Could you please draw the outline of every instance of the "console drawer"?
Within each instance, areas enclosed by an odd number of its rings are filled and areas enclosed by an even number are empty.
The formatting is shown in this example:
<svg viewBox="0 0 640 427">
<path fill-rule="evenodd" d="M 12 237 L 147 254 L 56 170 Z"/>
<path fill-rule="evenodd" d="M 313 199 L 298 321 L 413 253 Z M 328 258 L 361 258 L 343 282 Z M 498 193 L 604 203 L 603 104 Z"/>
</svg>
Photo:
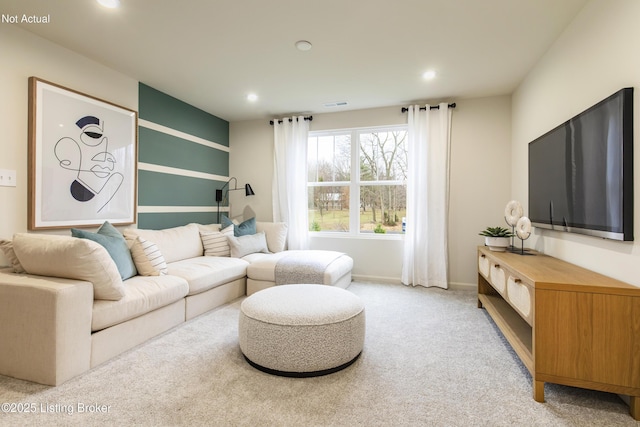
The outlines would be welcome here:
<svg viewBox="0 0 640 427">
<path fill-rule="evenodd" d="M 500 293 L 504 295 L 506 294 L 506 276 L 505 271 L 499 264 L 491 263 L 490 272 L 490 282 L 495 289 Z"/>
<path fill-rule="evenodd" d="M 532 325 L 532 315 L 533 310 L 531 289 L 518 278 L 510 274 L 507 280 L 507 299 L 510 304 L 523 318 L 529 325 Z"/>
</svg>

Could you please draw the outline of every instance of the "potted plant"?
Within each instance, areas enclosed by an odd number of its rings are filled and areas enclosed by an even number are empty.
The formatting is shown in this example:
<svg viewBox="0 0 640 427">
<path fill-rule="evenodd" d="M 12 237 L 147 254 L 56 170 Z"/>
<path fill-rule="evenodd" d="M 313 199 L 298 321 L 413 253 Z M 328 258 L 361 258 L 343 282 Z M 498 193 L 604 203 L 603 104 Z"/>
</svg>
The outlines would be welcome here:
<svg viewBox="0 0 640 427">
<path fill-rule="evenodd" d="M 488 227 L 478 234 L 485 237 L 485 245 L 489 247 L 490 250 L 495 251 L 505 251 L 510 244 L 510 238 L 514 235 L 511 231 L 505 228 L 499 226 L 495 227 Z"/>
</svg>

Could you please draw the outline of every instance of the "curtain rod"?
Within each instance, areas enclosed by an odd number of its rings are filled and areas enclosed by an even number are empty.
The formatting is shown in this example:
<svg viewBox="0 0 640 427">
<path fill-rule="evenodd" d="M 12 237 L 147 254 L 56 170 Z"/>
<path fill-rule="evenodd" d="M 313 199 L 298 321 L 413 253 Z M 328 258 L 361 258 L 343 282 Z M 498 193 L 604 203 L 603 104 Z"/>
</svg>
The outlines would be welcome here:
<svg viewBox="0 0 640 427">
<path fill-rule="evenodd" d="M 452 103 L 447 105 L 450 108 L 456 108 L 456 103 Z M 430 109 L 439 109 L 439 105 L 434 105 L 436 106 L 430 106 Z M 408 111 L 408 108 L 406 107 L 402 107 L 402 113 L 404 113 Z M 424 107 L 420 107 L 419 109 L 423 111 L 426 111 L 426 106 Z"/>
<path fill-rule="evenodd" d="M 313 116 L 305 116 L 304 118 L 305 122 L 306 120 L 311 121 L 313 120 Z M 269 123 L 270 125 L 274 125 L 274 121 L 272 119 Z M 278 122 L 279 124 L 283 123 L 283 120 L 281 118 Z M 292 122 L 293 120 L 292 118 L 288 118 L 289 122 Z"/>
</svg>

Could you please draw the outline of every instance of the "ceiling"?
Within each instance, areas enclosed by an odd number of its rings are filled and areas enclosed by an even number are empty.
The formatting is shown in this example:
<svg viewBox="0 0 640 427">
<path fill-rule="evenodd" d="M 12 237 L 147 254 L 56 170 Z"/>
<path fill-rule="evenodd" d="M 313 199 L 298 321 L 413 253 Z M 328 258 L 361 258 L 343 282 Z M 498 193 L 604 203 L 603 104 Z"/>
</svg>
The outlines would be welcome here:
<svg viewBox="0 0 640 427">
<path fill-rule="evenodd" d="M 92 0 L 0 0 L 0 14 L 50 15 L 49 24 L 19 24 L 25 29 L 228 121 L 278 117 L 283 115 L 319 113 L 407 104 L 418 101 L 452 101 L 468 98 L 510 94 L 588 0 L 196 0 L 122 0 L 119 9 L 106 9 Z M 309 40 L 314 47 L 308 51 L 298 51 L 294 45 L 297 40 Z M 426 81 L 421 75 L 428 70 L 436 70 L 436 77 Z M 347 102 L 347 106 L 327 107 L 325 103 Z M 255 103 L 247 100 L 249 92 L 259 96 Z"/>
</svg>

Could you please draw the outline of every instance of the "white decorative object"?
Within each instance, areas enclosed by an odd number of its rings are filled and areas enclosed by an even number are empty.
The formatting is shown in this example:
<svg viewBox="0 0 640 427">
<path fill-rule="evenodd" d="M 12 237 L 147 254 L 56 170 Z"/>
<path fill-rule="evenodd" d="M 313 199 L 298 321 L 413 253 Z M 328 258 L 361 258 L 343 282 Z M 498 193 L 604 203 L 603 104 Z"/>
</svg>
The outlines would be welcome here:
<svg viewBox="0 0 640 427">
<path fill-rule="evenodd" d="M 522 240 L 526 240 L 530 236 L 531 232 L 531 222 L 528 217 L 522 216 L 517 222 L 515 227 L 515 231 L 518 238 Z"/>
<path fill-rule="evenodd" d="M 523 210 L 522 205 L 517 201 L 513 200 L 508 202 L 505 208 L 504 214 L 505 220 L 507 224 L 513 227 L 517 224 L 518 220 L 523 216 Z"/>
<path fill-rule="evenodd" d="M 523 216 L 517 221 L 515 228 L 515 233 L 521 241 L 520 255 L 525 255 L 524 246 L 524 241 L 530 237 L 531 231 L 531 220 L 527 217 Z"/>
</svg>

